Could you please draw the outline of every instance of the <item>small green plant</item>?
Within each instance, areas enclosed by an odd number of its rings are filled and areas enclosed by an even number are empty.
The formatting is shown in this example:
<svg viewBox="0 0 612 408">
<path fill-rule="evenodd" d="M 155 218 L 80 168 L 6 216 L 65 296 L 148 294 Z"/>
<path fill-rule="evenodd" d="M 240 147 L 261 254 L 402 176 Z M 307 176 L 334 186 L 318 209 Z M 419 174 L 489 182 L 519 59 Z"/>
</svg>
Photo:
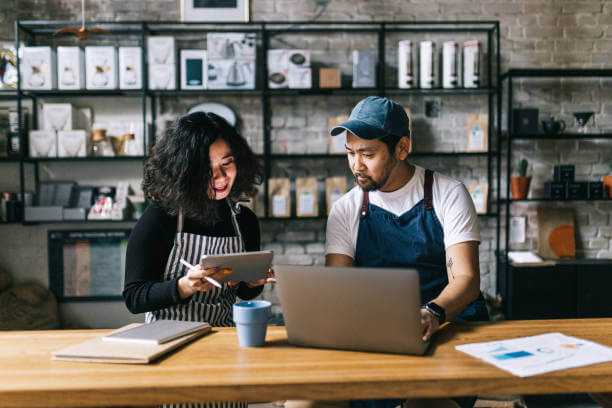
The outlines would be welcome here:
<svg viewBox="0 0 612 408">
<path fill-rule="evenodd" d="M 521 159 L 523 160 L 520 160 L 518 169 L 519 175 L 520 177 L 524 177 L 527 175 L 527 171 L 528 163 L 526 159 Z"/>
</svg>

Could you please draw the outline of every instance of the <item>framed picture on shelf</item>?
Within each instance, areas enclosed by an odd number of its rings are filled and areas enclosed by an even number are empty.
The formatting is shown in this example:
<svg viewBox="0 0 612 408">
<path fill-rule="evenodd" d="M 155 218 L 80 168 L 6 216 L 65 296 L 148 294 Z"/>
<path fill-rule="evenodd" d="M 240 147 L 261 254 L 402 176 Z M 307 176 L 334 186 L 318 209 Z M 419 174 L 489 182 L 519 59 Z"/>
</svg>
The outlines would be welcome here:
<svg viewBox="0 0 612 408">
<path fill-rule="evenodd" d="M 470 185 L 469 190 L 471 196 L 474 203 L 477 214 L 487 214 L 488 183 L 475 183 Z"/>
<path fill-rule="evenodd" d="M 467 114 L 467 146 L 466 151 L 471 152 L 488 152 L 488 114 Z"/>
<path fill-rule="evenodd" d="M 249 0 L 181 0 L 181 20 L 195 22 L 249 22 Z"/>
</svg>

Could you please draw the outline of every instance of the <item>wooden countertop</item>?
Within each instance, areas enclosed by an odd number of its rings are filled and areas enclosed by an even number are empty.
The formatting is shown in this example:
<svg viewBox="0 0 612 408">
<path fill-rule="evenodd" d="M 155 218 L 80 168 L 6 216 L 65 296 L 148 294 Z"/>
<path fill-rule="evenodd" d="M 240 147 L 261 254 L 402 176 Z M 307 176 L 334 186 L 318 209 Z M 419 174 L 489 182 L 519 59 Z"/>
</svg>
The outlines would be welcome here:
<svg viewBox="0 0 612 408">
<path fill-rule="evenodd" d="M 227 401 L 232 400 L 265 401 L 292 399 L 331 399 L 456 396 L 463 395 L 529 394 L 592 392 L 612 392 L 612 362 L 571 369 L 530 377 L 519 378 L 454 349 L 454 345 L 512 338 L 558 331 L 564 334 L 583 338 L 612 347 L 612 319 L 573 319 L 569 320 L 542 320 L 452 324 L 436 335 L 426 357 L 294 347 L 288 344 L 284 327 L 269 327 L 266 346 L 261 348 L 240 348 L 234 328 L 220 328 L 149 365 L 82 363 L 50 360 L 50 353 L 66 346 L 86 341 L 109 330 L 0 332 L 0 407 L 43 407 L 145 405 L 175 402 Z"/>
</svg>

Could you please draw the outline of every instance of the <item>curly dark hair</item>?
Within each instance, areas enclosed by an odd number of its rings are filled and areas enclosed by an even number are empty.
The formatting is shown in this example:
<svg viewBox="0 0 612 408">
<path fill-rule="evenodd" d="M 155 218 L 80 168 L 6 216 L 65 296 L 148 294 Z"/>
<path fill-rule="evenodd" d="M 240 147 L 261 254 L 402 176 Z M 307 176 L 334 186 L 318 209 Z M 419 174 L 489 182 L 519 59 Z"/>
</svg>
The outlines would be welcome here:
<svg viewBox="0 0 612 408">
<path fill-rule="evenodd" d="M 186 217 L 193 218 L 207 225 L 213 225 L 219 221 L 216 201 L 208 196 L 208 188 L 213 183 L 210 165 L 209 148 L 219 137 L 227 142 L 234 156 L 237 174 L 229 194 L 229 199 L 235 202 L 242 196 L 250 194 L 256 184 L 261 184 L 263 177 L 263 167 L 242 136 L 220 116 L 209 112 L 195 112 L 179 118 L 169 126 L 164 137 L 157 141 L 153 147 L 151 155 L 146 162 L 142 186 L 146 199 L 158 204 L 171 214 L 176 215 L 180 209 Z"/>
</svg>

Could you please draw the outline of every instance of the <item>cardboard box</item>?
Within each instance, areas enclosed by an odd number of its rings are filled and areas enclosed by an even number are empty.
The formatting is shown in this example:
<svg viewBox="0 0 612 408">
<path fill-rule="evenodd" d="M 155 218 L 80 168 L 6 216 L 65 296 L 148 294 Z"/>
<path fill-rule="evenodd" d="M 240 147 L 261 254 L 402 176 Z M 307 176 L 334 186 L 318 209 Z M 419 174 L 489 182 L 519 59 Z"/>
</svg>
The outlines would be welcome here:
<svg viewBox="0 0 612 408">
<path fill-rule="evenodd" d="M 148 67 L 149 74 L 148 81 L 149 89 L 154 90 L 172 90 L 176 89 L 176 73 L 174 64 L 153 64 Z"/>
<path fill-rule="evenodd" d="M 253 33 L 207 33 L 207 44 L 208 58 L 212 60 L 219 59 L 255 60 L 256 50 L 256 35 Z"/>
<path fill-rule="evenodd" d="M 77 115 L 71 103 L 43 103 L 41 113 L 39 127 L 41 130 L 60 131 L 73 129 Z"/>
<path fill-rule="evenodd" d="M 29 132 L 29 147 L 30 157 L 51 157 L 49 158 L 57 157 L 57 137 L 55 131 L 41 130 L 33 130 Z"/>
<path fill-rule="evenodd" d="M 180 51 L 181 67 L 181 89 L 191 90 L 206 89 L 207 85 L 207 51 L 202 49 L 185 49 Z"/>
<path fill-rule="evenodd" d="M 85 51 L 86 79 L 86 88 L 92 90 L 106 90 L 117 89 L 118 82 L 117 53 L 115 46 L 86 46 Z"/>
<path fill-rule="evenodd" d="M 21 85 L 24 90 L 49 90 L 56 89 L 57 85 L 56 66 L 56 54 L 54 48 L 47 46 L 37 46 L 33 47 L 24 47 L 21 63 Z"/>
<path fill-rule="evenodd" d="M 57 132 L 58 157 L 86 157 L 88 136 L 85 130 L 68 130 L 66 131 L 61 131 Z"/>
<path fill-rule="evenodd" d="M 320 88 L 341 88 L 341 72 L 339 68 L 320 68 L 319 75 L 319 84 Z"/>
<path fill-rule="evenodd" d="M 208 64 L 208 82 L 207 89 L 255 89 L 255 65 L 253 60 L 240 60 L 236 59 L 222 60 L 213 60 L 209 59 Z"/>
<path fill-rule="evenodd" d="M 152 36 L 147 38 L 147 61 L 148 65 L 174 65 L 176 60 L 175 55 L 175 39 L 171 36 Z"/>
<path fill-rule="evenodd" d="M 141 89 L 143 85 L 142 78 L 142 47 L 119 47 L 119 89 Z"/>
<path fill-rule="evenodd" d="M 85 62 L 84 51 L 79 47 L 57 46 L 57 80 L 59 89 L 85 89 Z"/>
</svg>

